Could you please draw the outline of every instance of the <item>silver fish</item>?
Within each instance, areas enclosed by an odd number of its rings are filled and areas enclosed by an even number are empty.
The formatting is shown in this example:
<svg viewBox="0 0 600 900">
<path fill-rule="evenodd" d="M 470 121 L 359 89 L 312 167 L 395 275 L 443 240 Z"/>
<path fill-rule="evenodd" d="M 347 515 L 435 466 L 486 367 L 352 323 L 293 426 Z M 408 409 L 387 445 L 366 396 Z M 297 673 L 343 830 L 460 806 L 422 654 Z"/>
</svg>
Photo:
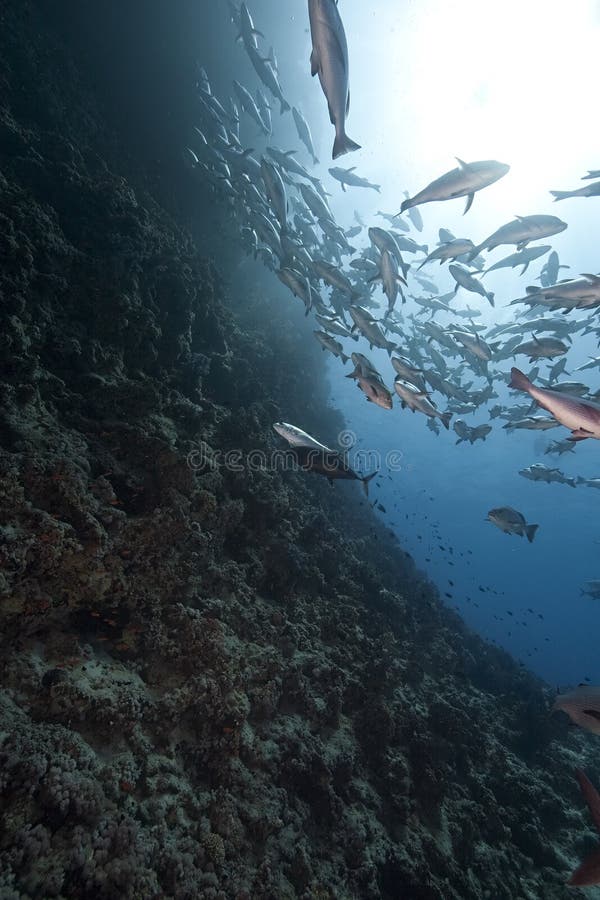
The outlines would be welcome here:
<svg viewBox="0 0 600 900">
<path fill-rule="evenodd" d="M 400 398 L 402 407 L 407 407 L 414 411 L 418 411 L 432 418 L 436 417 L 440 419 L 447 431 L 452 417 L 452 412 L 440 413 L 435 405 L 426 392 L 422 392 L 412 384 L 405 381 L 398 375 L 395 379 L 394 386 L 396 392 Z"/>
<path fill-rule="evenodd" d="M 312 42 L 311 65 L 311 76 L 318 74 L 322 89 L 328 102 L 330 121 L 335 127 L 335 139 L 332 152 L 333 160 L 348 152 L 360 149 L 360 145 L 351 140 L 345 132 L 345 121 L 348 114 L 350 98 L 349 89 L 349 63 L 347 42 L 342 21 L 335 0 L 308 0 L 309 17 Z"/>
<path fill-rule="evenodd" d="M 346 189 L 346 185 L 357 187 L 371 188 L 380 193 L 381 186 L 370 182 L 366 179 L 354 174 L 356 166 L 346 169 L 339 167 L 333 167 L 328 170 L 331 176 L 341 183 L 344 193 Z"/>
<path fill-rule="evenodd" d="M 298 135 L 308 152 L 312 157 L 314 165 L 317 165 L 319 162 L 314 149 L 311 131 L 309 126 L 304 117 L 298 108 L 294 106 L 292 109 L 292 113 L 295 123 Z"/>
<path fill-rule="evenodd" d="M 508 173 L 510 166 L 493 160 L 480 161 L 469 163 L 457 158 L 459 166 L 435 180 L 413 197 L 408 197 L 401 205 L 401 213 L 417 205 L 434 201 L 443 201 L 459 197 L 468 196 L 464 214 L 470 209 L 476 192 L 492 184 Z"/>
<path fill-rule="evenodd" d="M 470 258 L 474 257 L 484 249 L 491 250 L 498 246 L 505 244 L 516 244 L 518 250 L 524 249 L 529 242 L 554 235 L 563 231 L 567 228 L 567 224 L 555 216 L 543 215 L 531 215 L 523 217 L 518 216 L 512 221 L 502 226 L 471 251 Z"/>
<path fill-rule="evenodd" d="M 589 197 L 600 196 L 600 181 L 588 184 L 581 188 L 570 191 L 549 191 L 554 198 L 554 202 L 568 198 L 577 197 Z"/>
</svg>

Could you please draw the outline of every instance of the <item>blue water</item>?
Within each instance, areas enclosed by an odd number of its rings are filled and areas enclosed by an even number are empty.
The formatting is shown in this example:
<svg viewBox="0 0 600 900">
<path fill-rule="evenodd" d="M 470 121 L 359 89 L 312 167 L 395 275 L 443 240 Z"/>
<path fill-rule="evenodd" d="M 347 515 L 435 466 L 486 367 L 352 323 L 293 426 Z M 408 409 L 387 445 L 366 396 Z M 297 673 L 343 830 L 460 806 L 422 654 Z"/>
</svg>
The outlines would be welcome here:
<svg viewBox="0 0 600 900">
<path fill-rule="evenodd" d="M 574 121 L 585 112 L 594 56 L 588 52 L 600 33 L 597 7 L 587 1 L 567 12 L 534 1 L 526 7 L 511 0 L 495 24 L 494 41 L 473 0 L 465 0 L 456 8 L 438 0 L 403 5 L 387 2 L 367 11 L 363 4 L 343 3 L 343 14 L 350 52 L 351 100 L 347 131 L 364 149 L 331 162 L 332 131 L 318 80 L 309 78 L 310 35 L 304 2 L 284 14 L 274 0 L 259 0 L 251 7 L 255 22 L 278 52 L 280 82 L 290 102 L 300 106 L 311 127 L 320 164 L 313 169 L 289 115 L 279 117 L 278 104 L 273 102 L 274 137 L 263 140 L 246 116 L 242 116 L 242 144 L 260 154 L 268 144 L 298 151 L 298 159 L 324 182 L 337 223 L 349 229 L 357 209 L 367 225 L 388 226 L 376 211 L 398 212 L 405 188 L 412 194 L 455 165 L 454 159 L 498 159 L 511 165 L 509 176 L 476 195 L 471 211 L 463 217 L 464 199 L 422 206 L 425 231 L 410 236 L 434 249 L 440 226 L 478 242 L 516 215 L 554 214 L 568 222 L 568 230 L 547 240 L 570 268 L 561 271 L 560 278 L 598 270 L 597 239 L 600 223 L 600 197 L 553 203 L 549 190 L 581 186 L 581 175 L 600 164 L 589 141 L 572 140 L 557 111 Z M 548 442 L 568 437 L 563 427 L 546 432 L 503 431 L 503 419 L 492 419 L 493 431 L 485 443 L 455 445 L 454 431 L 432 434 L 423 416 L 395 407 L 387 412 L 366 402 L 338 359 L 330 361 L 331 403 L 342 410 L 358 444 L 383 456 L 389 451 L 402 451 L 401 470 L 372 482 L 370 495 L 387 509 L 381 514 L 425 573 L 438 585 L 443 601 L 457 608 L 467 623 L 554 684 L 600 681 L 596 636 L 600 619 L 598 604 L 579 593 L 584 581 L 600 577 L 599 492 L 589 488 L 527 481 L 517 472 L 538 461 L 574 476 L 600 477 L 600 447 L 597 441 L 583 441 L 572 455 L 543 455 Z M 483 284 L 497 294 L 495 310 L 482 298 L 459 290 L 454 308 L 477 307 L 484 325 L 522 321 L 526 341 L 526 307 L 508 305 L 535 281 L 544 263 L 541 258 L 521 278 L 514 269 L 486 274 Z M 484 519 L 491 507 L 511 505 L 540 526 L 534 542 L 503 534 Z M 576 334 L 567 358 L 570 380 L 583 380 L 593 392 L 600 387 L 600 370 L 574 373 L 575 367 L 597 351 L 597 337 Z M 357 173 L 382 186 L 382 192 L 349 188 L 345 194 L 326 169 L 331 165 L 356 166 Z M 524 405 L 526 396 L 509 392 L 497 377 L 493 384 L 501 397 L 464 418 L 469 425 L 488 423 L 491 404 Z M 214 47 L 203 58 L 216 95 L 224 98 L 232 91 Z M 370 349 L 362 337 L 358 343 L 342 340 L 348 353 L 355 349 L 370 356 L 391 388 L 394 374 L 386 353 Z M 253 90 L 258 81 L 241 44 L 229 51 L 236 57 L 231 74 Z M 521 75 L 509 61 L 527 47 L 528 72 L 543 71 L 545 77 L 525 96 Z M 435 264 L 422 270 L 445 293 L 455 287 L 446 267 Z M 547 67 L 548 49 L 558 41 L 569 64 Z M 273 292 L 284 303 L 299 304 L 273 276 Z M 486 257 L 489 266 L 515 249 L 501 246 Z M 309 341 L 315 324 L 311 316 L 298 338 Z M 500 364 L 503 373 L 514 363 L 529 371 L 523 356 Z M 441 314 L 434 321 L 444 326 L 464 322 Z M 366 232 L 350 242 L 360 250 L 368 245 Z M 597 313 L 570 313 L 569 317 L 597 321 Z M 408 292 L 425 293 L 413 280 Z M 445 398 L 433 394 L 439 407 L 445 410 Z M 545 376 L 550 366 L 542 360 L 539 373 Z M 387 305 L 380 287 L 373 295 Z M 410 300 L 404 310 L 417 311 Z M 220 13 L 227 22 L 226 3 Z"/>
</svg>

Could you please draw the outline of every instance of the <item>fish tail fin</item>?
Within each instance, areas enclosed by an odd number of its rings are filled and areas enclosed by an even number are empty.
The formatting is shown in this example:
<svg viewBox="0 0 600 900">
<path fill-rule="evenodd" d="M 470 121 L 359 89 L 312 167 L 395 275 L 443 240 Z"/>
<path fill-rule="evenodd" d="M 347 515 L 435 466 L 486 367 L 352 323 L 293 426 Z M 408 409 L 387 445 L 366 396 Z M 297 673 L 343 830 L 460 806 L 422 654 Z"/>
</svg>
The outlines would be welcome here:
<svg viewBox="0 0 600 900">
<path fill-rule="evenodd" d="M 313 165 L 318 165 L 319 163 L 319 159 L 315 156 L 313 156 Z"/>
<path fill-rule="evenodd" d="M 353 151 L 361 149 L 362 146 L 352 140 L 343 132 L 340 134 L 336 134 L 333 146 L 332 155 L 332 159 L 336 159 L 340 156 Z"/>
<path fill-rule="evenodd" d="M 381 186 L 376 184 L 374 184 L 373 187 L 378 193 L 381 193 Z"/>
<path fill-rule="evenodd" d="M 344 365 L 349 361 L 349 357 L 346 355 L 342 353 L 341 355 L 341 359 L 342 359 Z"/>
<path fill-rule="evenodd" d="M 532 386 L 531 382 L 523 372 L 515 367 L 511 367 L 511 376 L 509 384 L 509 387 L 529 393 Z"/>
<path fill-rule="evenodd" d="M 525 529 L 527 540 L 531 543 L 533 542 L 535 535 L 539 527 L 536 523 L 531 525 L 527 525 Z"/>
<path fill-rule="evenodd" d="M 555 202 L 559 200 L 565 199 L 571 197 L 572 193 L 569 191 L 549 191 L 553 197 Z"/>
<path fill-rule="evenodd" d="M 375 470 L 374 472 L 367 476 L 360 478 L 363 488 L 366 497 L 368 498 L 368 483 L 378 474 L 378 470 Z"/>
<path fill-rule="evenodd" d="M 493 292 L 488 292 L 487 291 L 486 296 L 491 306 L 494 307 L 495 303 L 494 298 L 495 296 Z"/>
<path fill-rule="evenodd" d="M 452 416 L 452 412 L 446 412 L 440 416 L 440 418 L 446 430 L 449 430 L 449 427 Z"/>
<path fill-rule="evenodd" d="M 289 111 L 291 108 L 289 103 L 283 99 L 281 100 L 280 101 L 280 115 L 283 115 L 283 113 Z"/>
</svg>

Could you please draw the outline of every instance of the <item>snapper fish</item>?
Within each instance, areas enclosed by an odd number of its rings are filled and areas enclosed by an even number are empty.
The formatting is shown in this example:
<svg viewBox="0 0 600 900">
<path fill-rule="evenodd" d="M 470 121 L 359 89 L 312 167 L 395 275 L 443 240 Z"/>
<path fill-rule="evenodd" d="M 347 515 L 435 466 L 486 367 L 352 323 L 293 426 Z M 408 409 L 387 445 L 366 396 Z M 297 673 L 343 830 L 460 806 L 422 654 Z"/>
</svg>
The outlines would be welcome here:
<svg viewBox="0 0 600 900">
<path fill-rule="evenodd" d="M 560 423 L 571 430 L 571 437 L 566 439 L 572 441 L 579 441 L 591 438 L 600 440 L 600 404 L 578 398 L 556 391 L 536 387 L 523 372 L 513 366 L 511 373 L 510 387 L 528 393 L 541 407 L 545 409 Z"/>
<path fill-rule="evenodd" d="M 330 448 L 322 444 L 301 429 L 287 423 L 280 422 L 273 425 L 274 430 L 287 441 L 290 449 L 298 465 L 302 470 L 324 475 L 332 485 L 335 479 L 352 480 L 357 480 L 361 482 L 366 496 L 368 496 L 368 484 L 377 475 L 378 469 L 366 476 L 361 475 L 350 467 L 345 454 Z"/>
<path fill-rule="evenodd" d="M 540 525 L 535 524 L 527 525 L 524 515 L 510 506 L 491 509 L 489 512 L 486 521 L 490 522 L 500 529 L 504 534 L 515 534 L 522 537 L 525 535 L 530 543 L 534 541 L 535 534 Z"/>
<path fill-rule="evenodd" d="M 600 686 L 581 684 L 572 690 L 567 692 L 558 694 L 553 704 L 552 711 L 563 711 L 568 715 L 572 722 L 595 734 L 600 734 Z"/>
</svg>

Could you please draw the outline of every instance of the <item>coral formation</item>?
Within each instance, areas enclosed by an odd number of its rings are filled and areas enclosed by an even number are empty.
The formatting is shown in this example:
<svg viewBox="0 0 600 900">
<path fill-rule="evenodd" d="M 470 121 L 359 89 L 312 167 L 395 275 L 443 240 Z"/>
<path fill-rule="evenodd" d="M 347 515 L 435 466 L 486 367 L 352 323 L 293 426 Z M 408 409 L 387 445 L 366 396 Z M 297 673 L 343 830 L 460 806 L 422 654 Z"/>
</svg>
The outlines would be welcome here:
<svg viewBox="0 0 600 900">
<path fill-rule="evenodd" d="M 545 689 L 504 655 L 468 632 L 437 596 L 350 484 L 335 488 L 299 474 L 222 466 L 222 453 L 272 447 L 271 423 L 284 414 L 329 439 L 343 424 L 326 403 L 321 358 L 283 311 L 267 296 L 229 297 L 216 268 L 115 152 L 102 118 L 66 52 L 29 0 L 4 4 L 0 42 L 0 872 L 1 898 L 204 898 L 213 900 L 363 898 L 462 900 L 564 897 L 564 881 L 582 852 L 586 832 L 572 770 L 585 759 L 584 742 L 548 716 Z M 312 372 L 308 413 L 306 371 Z"/>
</svg>

